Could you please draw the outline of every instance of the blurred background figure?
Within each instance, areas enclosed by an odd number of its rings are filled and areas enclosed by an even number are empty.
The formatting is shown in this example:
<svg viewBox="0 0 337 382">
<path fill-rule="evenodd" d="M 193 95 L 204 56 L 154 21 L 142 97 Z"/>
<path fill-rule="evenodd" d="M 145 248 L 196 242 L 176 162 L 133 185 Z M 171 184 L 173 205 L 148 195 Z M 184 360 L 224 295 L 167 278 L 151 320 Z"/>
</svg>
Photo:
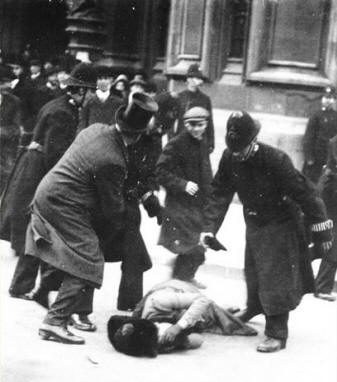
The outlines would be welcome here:
<svg viewBox="0 0 337 382">
<path fill-rule="evenodd" d="M 14 164 L 18 146 L 20 133 L 21 119 L 20 102 L 18 98 L 9 92 L 11 87 L 11 83 L 15 78 L 15 77 L 11 69 L 7 66 L 1 65 L 0 68 L 0 146 L 1 150 L 0 159 L 1 159 L 0 166 L 0 195 L 1 195 L 9 178 L 10 172 Z"/>
<path fill-rule="evenodd" d="M 329 86 L 325 88 L 325 89 L 321 99 L 321 109 L 312 115 L 309 119 L 303 140 L 304 161 L 303 172 L 312 182 L 317 183 L 318 179 L 321 174 L 323 167 L 327 162 L 328 154 L 328 148 L 329 140 L 337 134 L 337 112 L 334 108 L 336 104 L 336 88 Z"/>
<path fill-rule="evenodd" d="M 329 151 L 327 164 L 323 171 L 318 183 L 318 188 L 327 208 L 328 217 L 333 220 L 333 234 L 335 239 L 332 243 L 331 249 L 325 253 L 318 253 L 318 257 L 322 258 L 318 273 L 315 280 L 316 288 L 315 297 L 328 301 L 336 301 L 336 294 L 332 293 L 333 289 L 337 267 L 337 198 L 337 135 L 329 141 Z"/>
<path fill-rule="evenodd" d="M 125 74 L 122 74 L 118 75 L 113 85 L 115 89 L 121 93 L 124 100 L 126 100 L 128 99 L 129 89 L 129 82 L 128 78 Z"/>
<path fill-rule="evenodd" d="M 97 86 L 95 94 L 85 104 L 80 113 L 80 120 L 78 128 L 78 132 L 95 123 L 101 123 L 111 125 L 115 123 L 115 115 L 118 108 L 125 103 L 121 93 L 112 87 L 114 80 L 112 72 L 110 68 L 103 66 L 99 66 L 95 68 L 97 75 Z"/>
<path fill-rule="evenodd" d="M 132 80 L 130 82 L 130 93 L 141 92 L 141 93 L 145 93 L 147 84 L 142 74 L 136 74 Z"/>
</svg>

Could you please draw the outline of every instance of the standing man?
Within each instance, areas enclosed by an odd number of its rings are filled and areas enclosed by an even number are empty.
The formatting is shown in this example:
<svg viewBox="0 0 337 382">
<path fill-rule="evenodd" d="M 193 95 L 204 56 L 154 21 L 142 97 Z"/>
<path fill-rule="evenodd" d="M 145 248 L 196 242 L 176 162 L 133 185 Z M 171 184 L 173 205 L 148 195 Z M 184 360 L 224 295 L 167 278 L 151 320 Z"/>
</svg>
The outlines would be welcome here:
<svg viewBox="0 0 337 382">
<path fill-rule="evenodd" d="M 242 203 L 246 225 L 245 274 L 247 286 L 247 309 L 237 315 L 244 322 L 259 314 L 264 314 L 266 321 L 265 332 L 266 338 L 256 349 L 261 352 L 274 352 L 285 348 L 288 335 L 288 324 L 289 312 L 297 307 L 303 295 L 314 291 L 314 283 L 308 250 L 308 243 L 304 241 L 300 221 L 302 211 L 313 232 L 313 240 L 325 250 L 331 248 L 331 221 L 327 220 L 321 199 L 317 197 L 314 190 L 294 167 L 290 159 L 284 152 L 255 140 L 260 129 L 248 113 L 240 111 L 232 113 L 228 120 L 226 138 L 227 148 L 223 153 L 218 170 L 213 181 L 213 190 L 204 210 L 204 231 L 201 235 L 201 242 L 205 243 L 207 236 L 213 236 L 219 229 L 236 191 Z"/>
<path fill-rule="evenodd" d="M 16 252 L 19 258 L 9 291 L 11 296 L 27 299 L 32 297 L 27 295 L 34 287 L 39 266 L 39 262 L 35 257 L 24 256 L 24 252 L 26 231 L 29 220 L 30 204 L 39 183 L 46 173 L 54 166 L 74 140 L 78 123 L 78 112 L 83 102 L 88 88 L 95 87 L 95 82 L 89 82 L 93 80 L 92 68 L 85 64 L 80 64 L 74 68 L 67 82 L 67 94 L 49 102 L 41 110 L 38 116 L 31 143 L 21 153 L 13 170 L 1 202 L 0 219 L 0 238 L 11 242 L 11 246 Z M 46 306 L 47 295 L 39 293 L 33 297 Z"/>
<path fill-rule="evenodd" d="M 7 182 L 14 163 L 17 152 L 20 134 L 21 116 L 20 100 L 9 92 L 12 80 L 15 78 L 14 75 L 9 67 L 1 65 L 0 68 L 0 146 L 1 152 L 0 156 L 1 160 L 0 165 L 0 195 L 1 195 Z"/>
<path fill-rule="evenodd" d="M 212 112 L 212 106 L 210 98 L 199 89 L 203 85 L 204 77 L 197 64 L 191 64 L 187 71 L 187 75 L 186 82 L 187 86 L 186 90 L 184 90 L 178 93 L 179 110 L 178 123 L 176 134 L 180 133 L 184 128 L 184 122 L 183 117 L 186 111 L 191 108 L 196 106 L 204 108 L 209 112 L 209 117 L 208 124 L 206 132 L 205 137 L 207 141 L 208 148 L 210 154 L 214 149 L 214 128 Z"/>
<path fill-rule="evenodd" d="M 95 123 L 102 123 L 111 125 L 115 123 L 115 115 L 118 108 L 125 103 L 122 98 L 122 94 L 112 87 L 114 79 L 110 68 L 104 66 L 100 66 L 95 68 L 97 75 L 97 88 L 94 96 L 87 101 L 80 114 L 80 120 L 78 128 L 78 132 Z"/>
<path fill-rule="evenodd" d="M 199 239 L 202 228 L 202 211 L 206 197 L 210 190 L 212 174 L 207 142 L 202 138 L 207 128 L 210 115 L 209 111 L 201 107 L 193 107 L 186 111 L 183 118 L 185 128 L 179 135 L 170 140 L 164 148 L 158 161 L 156 171 L 158 183 L 166 189 L 165 214 L 158 243 L 178 255 L 174 264 L 172 277 L 178 279 L 191 282 L 200 287 L 205 287 L 194 279 L 199 266 L 205 261 L 205 248 L 199 244 Z"/>
<path fill-rule="evenodd" d="M 328 252 L 321 254 L 322 258 L 318 273 L 315 280 L 316 286 L 315 297 L 328 301 L 336 301 L 336 294 L 332 293 L 334 285 L 337 267 L 337 189 L 337 135 L 329 141 L 329 148 L 328 161 L 318 182 L 318 188 L 327 208 L 328 216 L 333 222 L 333 235 L 335 239 L 332 244 L 331 248 Z"/>
<path fill-rule="evenodd" d="M 336 89 L 328 85 L 325 90 L 321 100 L 321 109 L 315 113 L 313 115 L 309 120 L 305 133 L 303 142 L 304 158 L 304 162 L 303 173 L 316 184 L 322 172 L 323 166 L 327 163 L 328 153 L 328 148 L 329 140 L 337 134 L 337 112 L 334 108 L 336 101 Z"/>
<path fill-rule="evenodd" d="M 105 257 L 122 260 L 122 277 L 120 289 L 119 304 L 125 304 L 124 308 L 133 308 L 142 296 L 142 273 L 151 267 L 151 262 L 140 232 L 140 212 L 138 202 L 137 182 L 130 178 L 141 164 L 130 155 L 130 146 L 135 145 L 147 129 L 148 122 L 157 110 L 157 104 L 145 94 L 135 93 L 129 104 L 120 108 L 116 116 L 117 124 L 112 126 L 99 124 L 93 125 L 81 132 L 58 163 L 43 179 L 39 185 L 34 198 L 30 224 L 27 231 L 26 253 L 34 256 L 61 271 L 63 278 L 56 300 L 51 306 L 39 330 L 40 336 L 44 339 L 50 338 L 64 343 L 83 344 L 85 339 L 74 335 L 67 330 L 68 321 L 80 302 L 91 297 L 91 305 L 93 288 L 99 288 L 102 283 Z M 144 195 L 144 206 L 148 209 L 147 199 Z"/>
</svg>

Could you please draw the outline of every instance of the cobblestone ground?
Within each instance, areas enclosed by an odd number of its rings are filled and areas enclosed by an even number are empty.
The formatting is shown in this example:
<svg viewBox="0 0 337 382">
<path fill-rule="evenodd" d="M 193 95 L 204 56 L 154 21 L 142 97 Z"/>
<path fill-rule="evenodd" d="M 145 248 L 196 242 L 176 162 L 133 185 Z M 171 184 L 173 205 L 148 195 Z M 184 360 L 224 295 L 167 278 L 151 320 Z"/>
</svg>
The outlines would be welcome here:
<svg viewBox="0 0 337 382">
<path fill-rule="evenodd" d="M 190 380 L 194 382 L 255 381 L 263 382 L 268 381 L 279 382 L 299 380 L 308 382 L 327 381 L 336 381 L 337 376 L 336 365 L 337 332 L 336 328 L 337 304 L 318 300 L 310 295 L 306 296 L 298 309 L 290 315 L 290 337 L 286 350 L 273 354 L 264 354 L 256 352 L 255 348 L 263 337 L 264 320 L 260 315 L 251 323 L 259 332 L 258 337 L 225 337 L 208 334 L 204 335 L 205 340 L 201 348 L 193 351 L 158 356 L 154 359 L 138 359 L 115 352 L 107 340 L 106 323 L 110 315 L 116 313 L 116 296 L 120 275 L 119 264 L 107 264 L 103 286 L 95 295 L 94 311 L 92 318 L 99 327 L 96 333 L 77 333 L 85 337 L 87 343 L 83 346 L 65 345 L 39 339 L 37 332 L 45 313 L 43 309 L 35 303 L 11 298 L 7 295 L 8 286 L 17 259 L 10 253 L 8 243 L 0 242 L 1 280 L 0 302 L 1 306 L 1 372 L 0 379 L 4 382 L 85 382 L 89 381 L 106 382 L 136 381 L 157 382 L 179 382 Z M 235 258 L 235 251 L 242 246 L 243 232 L 234 232 L 225 239 L 229 250 L 226 254 L 209 254 L 206 264 L 198 271 L 198 279 L 208 285 L 206 293 L 220 304 L 244 306 L 245 298 L 245 285 L 239 268 L 242 261 L 242 255 Z M 173 256 L 155 246 L 158 228 L 144 217 L 143 232 L 154 261 L 154 267 L 145 274 L 145 290 L 170 276 L 170 264 Z M 226 262 L 231 266 L 226 268 Z"/>
</svg>

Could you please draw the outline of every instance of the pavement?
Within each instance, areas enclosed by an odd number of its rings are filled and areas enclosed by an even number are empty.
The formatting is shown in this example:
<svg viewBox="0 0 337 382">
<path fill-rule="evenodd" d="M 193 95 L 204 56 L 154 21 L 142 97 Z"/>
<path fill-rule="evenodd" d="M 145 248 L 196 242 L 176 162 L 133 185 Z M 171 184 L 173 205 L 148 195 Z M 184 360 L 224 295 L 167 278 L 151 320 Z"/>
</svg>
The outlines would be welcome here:
<svg viewBox="0 0 337 382">
<path fill-rule="evenodd" d="M 0 332 L 0 380 L 4 382 L 90 382 L 95 380 L 101 382 L 120 382 L 136 380 L 140 382 L 181 382 L 189 378 L 195 382 L 222 382 L 226 380 L 233 382 L 257 381 L 262 382 L 275 382 L 299 379 L 308 382 L 323 380 L 335 381 L 337 377 L 336 361 L 337 349 L 337 304 L 316 299 L 311 295 L 305 296 L 300 306 L 291 315 L 289 327 L 290 335 L 286 349 L 274 354 L 265 354 L 256 352 L 255 348 L 263 338 L 264 320 L 262 316 L 255 317 L 251 324 L 260 333 L 255 337 L 234 337 L 204 334 L 204 343 L 200 349 L 165 355 L 161 355 L 154 359 L 134 358 L 116 352 L 108 342 L 106 330 L 106 324 L 111 314 L 121 313 L 115 309 L 120 275 L 120 264 L 107 264 L 102 288 L 95 292 L 94 311 L 91 317 L 98 327 L 97 333 L 74 332 L 85 337 L 86 344 L 81 346 L 67 345 L 41 340 L 38 335 L 38 328 L 45 314 L 45 310 L 34 302 L 10 298 L 8 294 L 8 287 L 17 259 L 10 251 L 9 242 L 0 242 L 1 281 L 0 288 L 1 321 Z M 225 223 L 219 234 L 228 252 L 208 252 L 206 263 L 198 271 L 197 278 L 208 286 L 205 293 L 223 307 L 235 305 L 244 308 L 246 295 L 242 271 L 244 236 L 241 222 L 240 205 L 233 204 Z M 147 218 L 143 211 L 142 231 L 154 264 L 152 269 L 145 273 L 144 281 L 145 291 L 153 285 L 170 277 L 171 266 L 174 256 L 162 248 L 156 245 L 159 229 L 154 220 Z"/>
</svg>

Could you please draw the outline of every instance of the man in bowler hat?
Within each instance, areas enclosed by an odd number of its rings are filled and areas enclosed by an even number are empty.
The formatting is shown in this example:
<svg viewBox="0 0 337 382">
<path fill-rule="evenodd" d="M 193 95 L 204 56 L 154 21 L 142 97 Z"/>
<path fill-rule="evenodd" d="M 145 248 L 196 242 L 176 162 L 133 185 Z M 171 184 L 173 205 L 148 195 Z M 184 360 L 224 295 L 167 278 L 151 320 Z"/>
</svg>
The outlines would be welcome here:
<svg viewBox="0 0 337 382">
<path fill-rule="evenodd" d="M 101 287 L 103 279 L 103 270 L 106 257 L 122 260 L 122 275 L 120 294 L 135 295 L 142 294 L 142 273 L 151 267 L 151 262 L 139 230 L 140 216 L 136 184 L 131 184 L 130 175 L 136 171 L 138 162 L 134 162 L 128 151 L 128 147 L 138 142 L 146 131 L 148 123 L 157 109 L 157 104 L 146 95 L 137 93 L 133 95 L 129 104 L 120 108 L 117 113 L 115 125 L 94 124 L 81 132 L 57 164 L 44 178 L 38 186 L 32 205 L 31 221 L 27 231 L 26 254 L 34 256 L 62 272 L 62 281 L 56 298 L 38 331 L 42 339 L 52 339 L 63 343 L 84 344 L 84 339 L 69 332 L 66 325 L 81 301 L 91 302 L 91 306 L 86 315 L 91 314 L 93 290 Z M 151 207 L 160 205 L 153 201 L 154 195 L 143 196 L 145 209 L 147 199 L 151 198 Z"/>
<path fill-rule="evenodd" d="M 331 247 L 331 222 L 327 218 L 322 200 L 317 197 L 315 191 L 294 167 L 289 157 L 282 151 L 257 141 L 259 127 L 249 114 L 241 110 L 231 114 L 228 120 L 226 138 L 227 147 L 224 151 L 217 172 L 213 181 L 213 189 L 204 207 L 204 231 L 201 235 L 201 242 L 205 244 L 205 238 L 212 236 L 219 230 L 235 193 L 237 193 L 242 203 L 246 225 L 245 274 L 247 286 L 247 309 L 237 315 L 244 322 L 259 314 L 264 314 L 266 321 L 265 332 L 266 338 L 256 349 L 261 352 L 274 352 L 285 348 L 288 335 L 288 326 L 289 312 L 297 307 L 303 295 L 314 291 L 314 282 L 308 250 L 308 244 L 302 234 L 304 230 L 300 224 L 303 213 L 313 232 L 313 240 L 326 251 Z M 299 216 L 295 216 L 297 211 Z"/>
</svg>

